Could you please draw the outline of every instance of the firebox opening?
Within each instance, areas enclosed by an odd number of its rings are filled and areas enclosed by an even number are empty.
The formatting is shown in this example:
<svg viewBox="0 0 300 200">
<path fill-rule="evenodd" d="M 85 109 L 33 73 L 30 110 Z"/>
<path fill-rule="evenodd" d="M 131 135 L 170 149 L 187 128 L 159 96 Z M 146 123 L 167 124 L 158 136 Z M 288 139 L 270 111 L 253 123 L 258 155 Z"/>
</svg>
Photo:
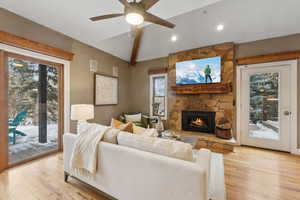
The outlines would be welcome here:
<svg viewBox="0 0 300 200">
<path fill-rule="evenodd" d="M 203 128 L 207 128 L 207 124 L 206 123 L 202 118 L 198 117 L 199 118 L 193 119 L 191 120 L 190 125 L 191 126 Z"/>
<path fill-rule="evenodd" d="M 197 111 L 182 111 L 182 130 L 187 131 L 202 132 L 215 134 L 215 112 Z"/>
</svg>

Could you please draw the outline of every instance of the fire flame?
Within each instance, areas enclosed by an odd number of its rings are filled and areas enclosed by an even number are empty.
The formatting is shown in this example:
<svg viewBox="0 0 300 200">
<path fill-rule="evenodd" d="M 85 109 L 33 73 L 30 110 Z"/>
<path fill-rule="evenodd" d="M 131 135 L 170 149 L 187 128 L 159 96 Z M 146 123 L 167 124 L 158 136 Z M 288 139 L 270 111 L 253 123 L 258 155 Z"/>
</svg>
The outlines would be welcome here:
<svg viewBox="0 0 300 200">
<path fill-rule="evenodd" d="M 207 126 L 205 122 L 200 118 L 195 119 L 197 120 L 192 120 L 191 123 L 192 125 L 201 126 Z"/>
</svg>

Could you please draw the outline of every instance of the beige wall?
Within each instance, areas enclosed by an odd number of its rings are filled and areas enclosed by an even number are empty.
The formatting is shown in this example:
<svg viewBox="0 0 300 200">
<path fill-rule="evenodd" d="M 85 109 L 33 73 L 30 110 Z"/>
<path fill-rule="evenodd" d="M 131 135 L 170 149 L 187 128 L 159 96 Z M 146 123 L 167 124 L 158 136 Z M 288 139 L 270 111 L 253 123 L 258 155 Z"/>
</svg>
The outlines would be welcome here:
<svg viewBox="0 0 300 200">
<path fill-rule="evenodd" d="M 74 59 L 71 64 L 71 94 L 70 98 L 71 100 L 71 104 L 79 104 L 84 103 L 93 104 L 94 92 L 94 73 L 89 72 L 89 60 L 94 59 L 98 61 L 98 72 L 104 74 L 113 75 L 112 68 L 114 66 L 118 66 L 119 72 L 119 104 L 115 106 L 99 106 L 95 107 L 95 118 L 94 122 L 108 125 L 112 117 L 117 117 L 120 113 L 129 111 L 129 91 L 130 73 L 129 64 L 126 62 L 113 56 L 86 45 L 80 42 L 74 41 L 72 48 L 73 53 L 75 54 Z M 71 130 L 75 132 L 76 123 L 73 121 L 71 124 Z"/>
<path fill-rule="evenodd" d="M 71 79 L 71 85 L 70 92 L 71 104 L 76 104 L 80 103 L 91 104 L 93 103 L 93 73 L 89 72 L 89 60 L 93 59 L 97 60 L 99 64 L 98 68 L 99 68 L 98 72 L 112 75 L 112 66 L 118 66 L 119 70 L 119 78 L 120 82 L 119 87 L 119 104 L 116 106 L 111 106 L 95 107 L 95 120 L 93 121 L 103 124 L 108 124 L 111 117 L 117 117 L 120 113 L 128 111 L 129 107 L 129 93 L 130 71 L 128 63 L 118 58 L 99 50 L 84 44 L 62 34 L 24 18 L 14 14 L 4 9 L 0 9 L 0 29 L 14 34 L 59 48 L 75 53 L 74 59 L 71 63 L 70 75 Z M 71 131 L 75 131 L 76 123 L 71 121 Z"/>
<path fill-rule="evenodd" d="M 297 34 L 288 36 L 257 41 L 246 43 L 244 43 L 237 45 L 236 52 L 236 58 L 240 58 L 254 56 L 273 53 L 283 52 L 296 50 L 300 50 L 300 34 Z"/>
<path fill-rule="evenodd" d="M 133 78 L 131 80 L 131 96 L 135 97 L 131 101 L 131 108 L 136 111 L 140 110 L 149 112 L 149 93 L 147 92 L 149 89 L 149 81 L 148 77 L 146 78 L 147 73 L 148 69 L 149 69 L 161 66 L 162 67 L 166 66 L 168 58 L 159 58 L 154 60 L 139 62 L 136 66 L 132 66 L 131 74 Z M 297 50 L 300 50 L 300 34 L 287 36 L 252 42 L 239 44 L 236 47 L 236 58 L 240 58 L 245 57 L 281 52 Z M 299 59 L 298 72 L 298 85 L 300 85 L 300 61 Z M 300 126 L 298 126 L 298 146 L 300 149 Z M 300 88 L 300 87 L 298 87 L 298 100 L 300 104 Z M 300 117 L 300 105 L 298 107 L 298 113 Z M 134 90 L 139 89 L 142 93 Z M 298 116 L 299 123 L 300 125 L 300 118 Z"/>
<path fill-rule="evenodd" d="M 130 91 L 130 111 L 133 112 L 138 112 L 149 113 L 149 81 L 148 70 L 151 68 L 167 67 L 168 65 L 168 58 L 158 58 L 160 59 L 156 59 L 138 63 L 134 66 L 131 67 Z"/>
</svg>

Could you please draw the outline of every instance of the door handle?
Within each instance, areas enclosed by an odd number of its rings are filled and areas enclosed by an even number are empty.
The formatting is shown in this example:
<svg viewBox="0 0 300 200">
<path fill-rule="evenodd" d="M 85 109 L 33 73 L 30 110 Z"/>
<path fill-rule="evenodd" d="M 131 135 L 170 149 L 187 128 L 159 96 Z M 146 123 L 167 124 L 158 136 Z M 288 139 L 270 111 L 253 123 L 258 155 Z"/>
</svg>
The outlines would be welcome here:
<svg viewBox="0 0 300 200">
<path fill-rule="evenodd" d="M 290 111 L 284 111 L 284 115 L 288 116 L 292 114 L 291 113 Z"/>
</svg>

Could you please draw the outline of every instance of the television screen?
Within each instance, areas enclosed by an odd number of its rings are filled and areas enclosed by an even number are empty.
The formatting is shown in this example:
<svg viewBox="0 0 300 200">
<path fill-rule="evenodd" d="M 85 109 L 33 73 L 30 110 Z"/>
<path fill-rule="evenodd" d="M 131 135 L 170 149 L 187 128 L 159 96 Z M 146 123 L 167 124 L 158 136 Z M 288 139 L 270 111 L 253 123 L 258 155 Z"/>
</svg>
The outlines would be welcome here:
<svg viewBox="0 0 300 200">
<path fill-rule="evenodd" d="M 180 62 L 176 63 L 176 84 L 180 85 L 191 84 L 198 84 L 213 83 L 217 83 L 221 82 L 221 57 L 213 57 L 211 58 L 201 59 L 188 61 Z"/>
</svg>

